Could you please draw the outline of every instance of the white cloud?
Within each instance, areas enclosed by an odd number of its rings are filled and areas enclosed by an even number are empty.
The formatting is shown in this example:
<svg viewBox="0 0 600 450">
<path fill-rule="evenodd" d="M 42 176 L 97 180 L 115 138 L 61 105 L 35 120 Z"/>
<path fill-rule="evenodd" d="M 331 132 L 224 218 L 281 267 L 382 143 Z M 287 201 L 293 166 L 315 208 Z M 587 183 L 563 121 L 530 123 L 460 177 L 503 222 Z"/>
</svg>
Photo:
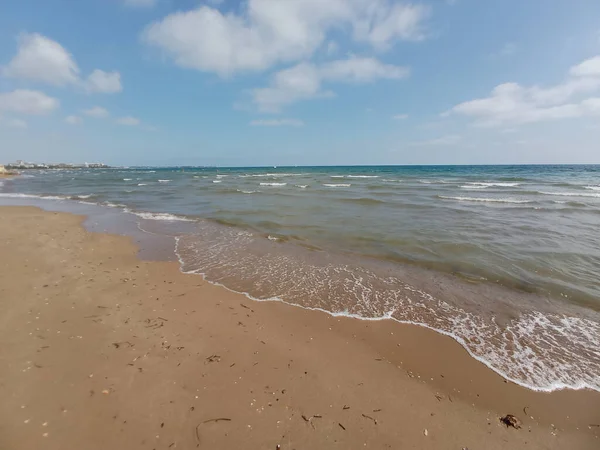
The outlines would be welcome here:
<svg viewBox="0 0 600 450">
<path fill-rule="evenodd" d="M 27 128 L 27 124 L 28 123 L 23 120 L 19 119 L 11 119 L 6 122 L 7 127 L 23 129 Z"/>
<path fill-rule="evenodd" d="M 370 5 L 367 3 L 367 11 L 363 12 L 356 20 L 354 27 L 355 36 L 360 40 L 368 42 L 376 48 L 382 50 L 389 48 L 392 43 L 397 40 L 421 40 L 426 37 L 422 29 L 422 22 L 430 14 L 430 10 L 427 6 L 396 3 L 392 4 L 386 1 L 372 1 Z"/>
<path fill-rule="evenodd" d="M 398 120 L 404 120 L 408 118 L 410 116 L 407 114 L 399 114 L 392 116 L 393 119 Z"/>
<path fill-rule="evenodd" d="M 81 124 L 83 120 L 81 117 L 73 115 L 72 115 L 65 117 L 65 122 L 68 124 L 72 125 L 76 125 Z"/>
<path fill-rule="evenodd" d="M 429 14 L 429 8 L 419 5 L 401 4 L 386 0 L 249 0 L 239 13 L 222 13 L 217 9 L 205 5 L 191 11 L 174 13 L 147 27 L 141 37 L 144 42 L 160 49 L 178 65 L 182 67 L 217 73 L 222 76 L 229 76 L 237 72 L 264 70 L 278 63 L 296 61 L 308 58 L 327 41 L 327 32 L 351 30 L 354 41 L 368 43 L 378 49 L 385 50 L 399 40 L 417 40 L 423 38 L 422 24 Z"/>
<path fill-rule="evenodd" d="M 296 119 L 275 119 L 271 120 L 254 120 L 250 122 L 250 126 L 264 126 L 268 127 L 287 126 L 299 127 L 304 126 L 304 122 L 300 120 Z"/>
<path fill-rule="evenodd" d="M 150 8 L 154 7 L 157 3 L 158 0 L 124 0 L 124 4 L 129 7 L 138 8 Z"/>
<path fill-rule="evenodd" d="M 96 68 L 87 78 L 85 85 L 88 92 L 107 93 L 115 93 L 123 91 L 120 79 L 121 77 L 118 72 L 105 72 Z"/>
<path fill-rule="evenodd" d="M 38 115 L 42 115 L 50 113 L 60 106 L 60 102 L 56 99 L 48 96 L 42 92 L 30 90 L 25 90 L 19 89 L 14 91 L 5 93 L 0 93 L 0 111 L 6 111 L 25 114 Z"/>
<path fill-rule="evenodd" d="M 600 55 L 589 59 L 575 66 L 570 69 L 570 74 L 576 76 L 600 76 Z"/>
<path fill-rule="evenodd" d="M 407 77 L 410 72 L 408 68 L 381 63 L 378 59 L 355 57 L 353 56 L 347 59 L 334 61 L 323 65 L 320 68 L 322 78 L 329 81 L 334 81 L 356 83 L 366 83 L 374 81 L 377 79 L 401 79 Z"/>
<path fill-rule="evenodd" d="M 105 118 L 109 116 L 109 112 L 104 108 L 97 106 L 96 106 L 89 109 L 85 110 L 82 111 L 82 113 L 88 116 L 96 118 Z"/>
<path fill-rule="evenodd" d="M 563 83 L 547 88 L 542 88 L 538 86 L 524 87 L 516 83 L 505 83 L 495 87 L 490 96 L 465 102 L 457 105 L 444 115 L 454 113 L 472 117 L 477 120 L 476 124 L 483 126 L 496 126 L 521 124 L 577 117 L 595 113 L 596 102 L 594 98 L 586 99 L 581 97 L 600 90 L 600 57 L 595 57 L 573 67 L 569 71 L 570 75 Z"/>
<path fill-rule="evenodd" d="M 49 38 L 38 33 L 20 35 L 18 42 L 18 49 L 17 54 L 2 71 L 5 76 L 39 82 L 61 87 L 69 85 L 85 89 L 89 92 L 114 93 L 122 90 L 119 72 L 105 72 L 96 68 L 84 81 L 80 76 L 80 70 L 72 54 L 67 51 L 63 46 Z"/>
<path fill-rule="evenodd" d="M 384 64 L 373 58 L 363 58 L 353 56 L 345 60 L 340 60 L 327 63 L 318 66 L 311 63 L 301 63 L 295 66 L 276 73 L 268 87 L 255 89 L 252 92 L 253 100 L 261 112 L 279 112 L 283 106 L 302 100 L 334 96 L 331 91 L 323 91 L 321 87 L 323 82 L 368 83 L 380 79 L 401 79 L 409 75 L 408 68 Z"/>
<path fill-rule="evenodd" d="M 22 34 L 18 40 L 18 53 L 10 62 L 3 71 L 6 76 L 31 80 L 58 86 L 77 83 L 79 79 L 79 69 L 71 54 L 57 42 L 39 34 Z"/>
<path fill-rule="evenodd" d="M 141 122 L 140 120 L 134 117 L 128 116 L 125 117 L 117 118 L 116 122 L 117 124 L 127 126 L 136 126 L 140 124 Z"/>
</svg>

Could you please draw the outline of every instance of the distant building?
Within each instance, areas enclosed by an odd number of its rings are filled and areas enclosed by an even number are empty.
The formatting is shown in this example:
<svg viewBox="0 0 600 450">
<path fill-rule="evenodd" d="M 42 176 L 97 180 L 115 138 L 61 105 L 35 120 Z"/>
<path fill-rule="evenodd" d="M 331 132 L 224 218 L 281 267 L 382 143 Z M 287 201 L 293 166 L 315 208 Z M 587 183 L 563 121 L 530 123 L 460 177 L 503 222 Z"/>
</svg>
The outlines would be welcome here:
<svg viewBox="0 0 600 450">
<path fill-rule="evenodd" d="M 8 169 L 24 170 L 25 169 L 72 169 L 95 168 L 109 168 L 109 166 L 102 163 L 91 163 L 77 164 L 61 163 L 43 164 L 27 162 L 22 160 L 17 160 L 15 163 L 9 164 L 5 167 Z"/>
</svg>

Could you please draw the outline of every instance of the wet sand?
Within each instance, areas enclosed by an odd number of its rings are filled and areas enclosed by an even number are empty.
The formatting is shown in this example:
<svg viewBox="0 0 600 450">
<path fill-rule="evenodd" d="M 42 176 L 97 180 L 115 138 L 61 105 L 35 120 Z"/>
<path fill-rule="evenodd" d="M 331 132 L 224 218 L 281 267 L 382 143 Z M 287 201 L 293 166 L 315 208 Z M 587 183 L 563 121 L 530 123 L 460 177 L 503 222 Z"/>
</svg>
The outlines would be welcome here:
<svg viewBox="0 0 600 450">
<path fill-rule="evenodd" d="M 499 449 L 516 448 L 596 449 L 600 447 L 600 393 L 588 391 L 533 392 L 508 382 L 469 356 L 454 340 L 418 326 L 337 318 L 275 302 L 257 302 L 204 281 L 200 276 L 182 274 L 176 262 L 145 262 L 138 259 L 136 246 L 126 237 L 86 232 L 82 226 L 83 217 L 25 207 L 1 207 L 0 212 L 0 390 L 0 448 L 9 450 L 81 448 L 92 449 L 124 448 L 141 449 L 197 448 L 218 449 L 291 449 Z M 512 413 L 522 421 L 520 430 L 504 426 L 498 418 Z"/>
</svg>

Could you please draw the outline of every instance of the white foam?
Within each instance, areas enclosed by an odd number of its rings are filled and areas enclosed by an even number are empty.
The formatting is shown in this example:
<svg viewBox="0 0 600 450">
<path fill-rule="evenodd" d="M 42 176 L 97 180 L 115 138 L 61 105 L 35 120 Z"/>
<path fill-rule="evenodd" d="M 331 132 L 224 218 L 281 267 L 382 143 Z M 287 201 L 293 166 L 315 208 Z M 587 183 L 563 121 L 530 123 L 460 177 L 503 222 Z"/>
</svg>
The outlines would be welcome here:
<svg viewBox="0 0 600 450">
<path fill-rule="evenodd" d="M 214 180 L 211 182 L 216 183 L 220 183 L 223 181 L 219 180 Z"/>
<path fill-rule="evenodd" d="M 600 186 L 585 186 L 585 189 L 597 191 L 600 191 Z"/>
<path fill-rule="evenodd" d="M 35 199 L 58 200 L 66 200 L 67 198 L 68 197 L 56 196 L 46 196 L 29 194 L 17 193 L 0 193 L 0 197 L 13 198 L 31 198 Z"/>
<path fill-rule="evenodd" d="M 95 194 L 90 194 L 86 195 L 76 195 L 75 197 L 79 198 L 80 199 L 87 199 L 93 196 Z"/>
<path fill-rule="evenodd" d="M 159 179 L 158 181 L 161 183 L 167 183 L 169 182 L 173 180 L 163 179 Z"/>
<path fill-rule="evenodd" d="M 352 185 L 350 184 L 323 184 L 323 186 L 327 187 L 336 188 L 345 187 L 349 187 Z"/>
<path fill-rule="evenodd" d="M 241 178 L 254 177 L 270 177 L 274 178 L 283 177 L 287 177 L 298 176 L 307 175 L 309 174 L 293 173 L 268 173 L 264 174 L 249 174 L 239 175 L 237 176 Z"/>
<path fill-rule="evenodd" d="M 480 186 L 484 188 L 491 187 L 513 187 L 520 186 L 520 183 L 516 183 L 512 182 L 513 183 L 503 182 L 471 182 L 466 184 L 473 186 Z"/>
<path fill-rule="evenodd" d="M 516 204 L 531 203 L 531 200 L 521 200 L 510 198 L 497 198 L 475 197 L 463 197 L 459 196 L 455 197 L 451 196 L 438 196 L 439 198 L 444 199 L 461 201 L 474 202 L 482 202 L 505 203 L 512 203 Z"/>
<path fill-rule="evenodd" d="M 130 178 L 124 178 L 123 181 L 132 181 L 132 179 Z"/>
<path fill-rule="evenodd" d="M 471 185 L 461 185 L 460 188 L 465 189 L 475 190 L 480 189 L 485 189 L 489 186 Z"/>
<path fill-rule="evenodd" d="M 360 179 L 361 178 L 365 179 L 374 178 L 379 178 L 379 176 L 359 175 L 349 175 L 346 177 L 351 178 L 356 178 Z"/>
<path fill-rule="evenodd" d="M 139 183 L 138 186 L 145 186 L 148 184 L 144 183 Z"/>
<path fill-rule="evenodd" d="M 229 176 L 230 175 L 217 174 L 216 177 L 219 178 L 224 178 Z"/>
<path fill-rule="evenodd" d="M 122 209 L 126 212 L 130 212 L 126 205 L 118 203 L 114 203 L 106 201 L 101 205 L 106 206 L 111 208 L 115 208 Z"/>
<path fill-rule="evenodd" d="M 307 185 L 295 185 L 295 187 L 297 187 L 301 189 L 305 189 L 309 186 Z"/>
<path fill-rule="evenodd" d="M 582 197 L 596 198 L 600 198 L 600 193 L 588 193 L 560 192 L 547 192 L 539 191 L 540 194 L 556 196 Z"/>
<path fill-rule="evenodd" d="M 147 220 L 168 221 L 177 221 L 190 222 L 194 220 L 187 218 L 166 213 L 161 213 L 139 212 L 132 212 L 137 216 Z"/>
<path fill-rule="evenodd" d="M 263 186 L 278 187 L 282 186 L 286 186 L 288 184 L 286 183 L 265 183 L 261 182 L 260 185 Z"/>
<path fill-rule="evenodd" d="M 246 194 L 252 194 L 260 192 L 261 191 L 249 190 L 251 191 L 245 190 L 243 190 L 237 189 L 237 192 L 240 192 Z"/>
</svg>

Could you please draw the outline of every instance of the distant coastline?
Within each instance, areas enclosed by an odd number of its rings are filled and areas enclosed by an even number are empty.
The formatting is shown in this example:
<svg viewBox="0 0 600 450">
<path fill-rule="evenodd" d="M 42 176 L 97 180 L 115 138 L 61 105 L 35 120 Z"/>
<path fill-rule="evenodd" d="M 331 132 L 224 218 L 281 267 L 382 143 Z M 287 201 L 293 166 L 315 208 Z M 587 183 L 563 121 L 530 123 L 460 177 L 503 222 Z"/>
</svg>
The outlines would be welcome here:
<svg viewBox="0 0 600 450">
<path fill-rule="evenodd" d="M 2 166 L 6 171 L 17 170 L 42 169 L 79 169 L 102 168 L 112 168 L 104 163 L 80 163 L 76 164 L 68 163 L 36 163 L 21 161 L 19 161 Z M 1 169 L 0 173 L 2 173 Z"/>
</svg>

